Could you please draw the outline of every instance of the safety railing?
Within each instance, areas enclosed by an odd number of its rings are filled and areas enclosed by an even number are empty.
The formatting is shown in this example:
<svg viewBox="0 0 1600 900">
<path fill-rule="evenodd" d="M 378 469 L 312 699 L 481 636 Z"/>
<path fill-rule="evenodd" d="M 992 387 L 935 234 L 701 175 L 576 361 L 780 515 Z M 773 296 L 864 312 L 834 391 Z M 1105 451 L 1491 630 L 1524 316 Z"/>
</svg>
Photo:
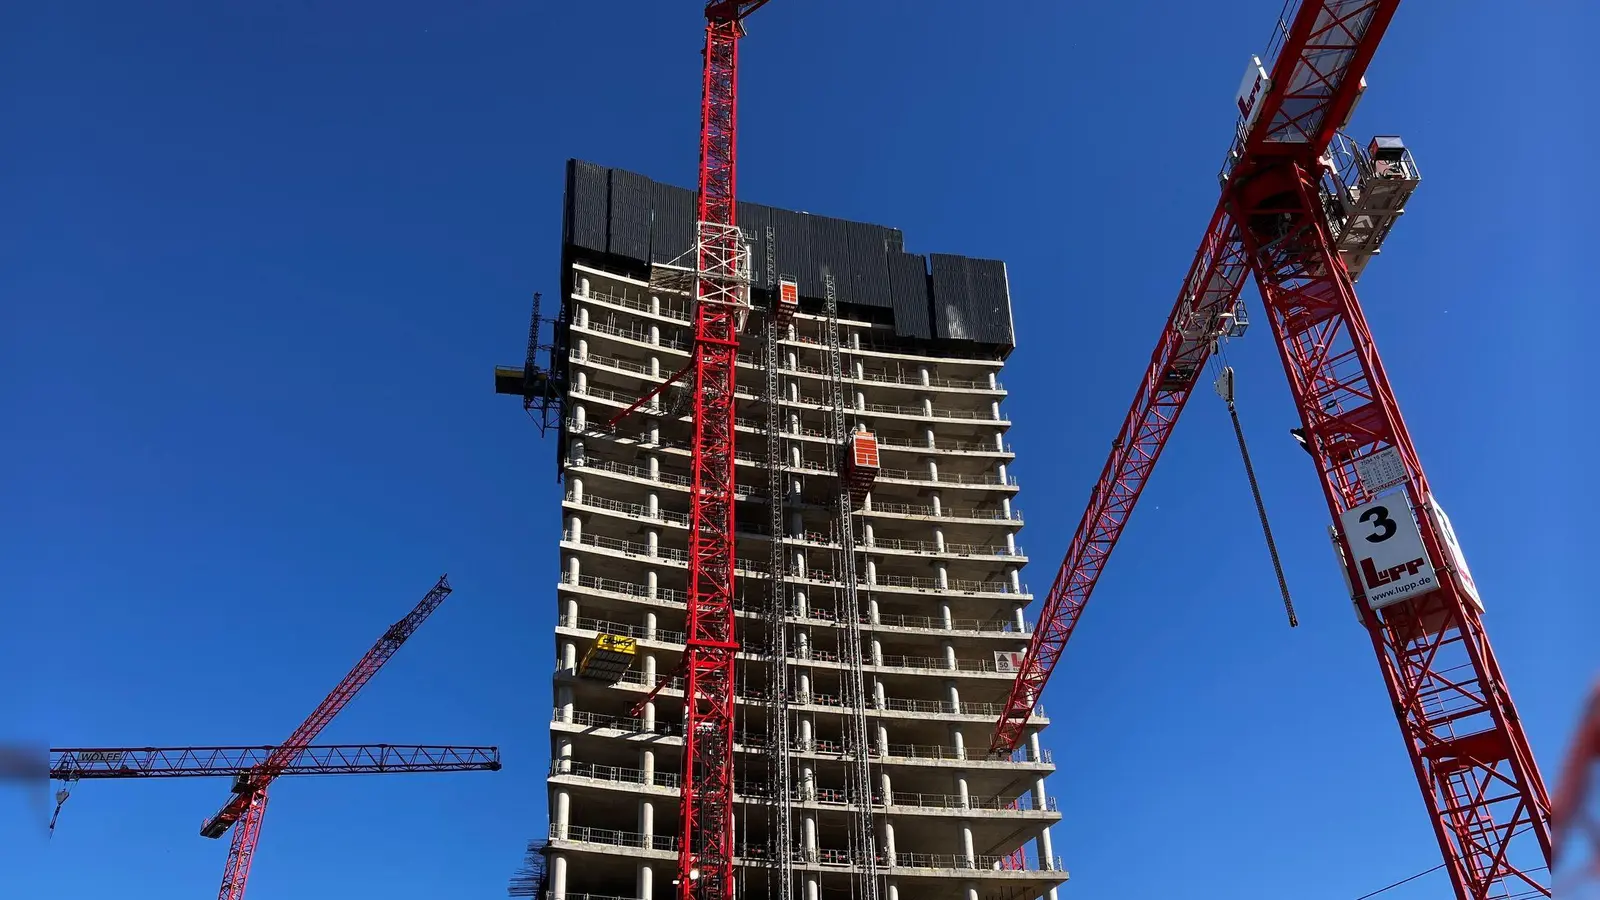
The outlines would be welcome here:
<svg viewBox="0 0 1600 900">
<path fill-rule="evenodd" d="M 879 439 L 879 449 L 903 450 L 915 452 L 938 451 L 987 453 L 1013 453 L 1011 445 L 1006 443 L 947 440 L 936 440 L 930 444 L 925 442 L 916 444 L 895 442 Z"/>
<path fill-rule="evenodd" d="M 921 471 L 889 468 L 880 468 L 877 477 L 930 483 L 972 486 L 1019 486 L 1016 478 L 1008 473 L 1003 477 L 996 473 L 965 474 L 948 472 L 940 472 L 934 475 L 925 470 Z"/>
<path fill-rule="evenodd" d="M 996 520 L 1003 521 L 1021 521 L 1022 517 L 1019 511 L 1013 510 L 1008 514 L 1004 509 L 950 508 L 941 507 L 937 513 L 931 505 L 879 502 L 872 502 L 869 508 L 863 508 L 860 512 L 899 515 L 911 515 L 958 519 Z"/>
<path fill-rule="evenodd" d="M 674 836 L 664 835 L 651 835 L 635 832 L 575 825 L 563 825 L 552 821 L 549 831 L 549 839 L 662 851 L 677 851 L 678 843 Z"/>
<path fill-rule="evenodd" d="M 860 549 L 867 551 L 879 549 L 904 551 L 920 554 L 931 554 L 955 556 L 996 556 L 1017 557 L 1026 556 L 1020 547 L 1014 550 L 1004 545 L 985 545 L 950 542 L 944 542 L 941 546 L 938 542 L 904 539 L 876 539 L 870 542 L 860 545 Z"/>
</svg>

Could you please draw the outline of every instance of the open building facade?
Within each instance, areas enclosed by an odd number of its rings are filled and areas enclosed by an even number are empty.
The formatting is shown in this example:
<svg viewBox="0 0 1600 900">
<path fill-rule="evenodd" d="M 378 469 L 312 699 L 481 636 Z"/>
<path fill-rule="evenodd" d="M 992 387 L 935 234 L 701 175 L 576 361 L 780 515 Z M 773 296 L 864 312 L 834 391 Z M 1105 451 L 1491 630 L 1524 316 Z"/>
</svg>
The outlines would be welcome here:
<svg viewBox="0 0 1600 900">
<path fill-rule="evenodd" d="M 1041 709 L 1017 753 L 992 759 L 988 744 L 1030 633 L 1030 605 L 1001 371 L 1014 342 L 1005 267 L 996 261 L 905 253 L 899 230 L 741 203 L 737 217 L 751 245 L 754 309 L 739 358 L 736 451 L 736 596 L 739 644 L 734 806 L 738 895 L 753 900 L 786 894 L 804 900 L 860 896 L 868 869 L 888 900 L 1017 900 L 1052 895 L 1065 877 L 1049 828 L 1060 816 L 1045 784 L 1054 766 L 1038 735 L 1050 722 Z M 686 387 L 669 388 L 611 428 L 610 420 L 689 362 L 690 296 L 678 266 L 694 242 L 693 193 L 626 172 L 572 160 L 567 171 L 559 321 L 550 384 L 563 410 L 559 458 L 564 484 L 544 891 L 551 898 L 666 898 L 675 894 L 684 696 L 674 681 L 645 702 L 652 687 L 677 670 L 684 647 L 692 404 Z M 764 320 L 781 283 L 793 285 L 799 308 L 770 334 Z M 854 456 L 858 445 L 876 448 L 876 461 Z"/>
</svg>

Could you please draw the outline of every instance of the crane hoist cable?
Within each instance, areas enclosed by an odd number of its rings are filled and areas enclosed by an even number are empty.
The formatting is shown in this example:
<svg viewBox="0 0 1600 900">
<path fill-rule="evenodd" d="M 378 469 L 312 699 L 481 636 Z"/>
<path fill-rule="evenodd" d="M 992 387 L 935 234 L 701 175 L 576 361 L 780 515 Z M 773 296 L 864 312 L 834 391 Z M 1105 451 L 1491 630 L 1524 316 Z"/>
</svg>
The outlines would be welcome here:
<svg viewBox="0 0 1600 900">
<path fill-rule="evenodd" d="M 1222 365 L 1215 384 L 1216 391 L 1225 402 L 1230 416 L 1266 543 L 1272 562 L 1290 627 L 1298 627 L 1298 620 L 1287 584 L 1280 557 L 1271 530 L 1267 514 L 1249 453 L 1235 401 L 1235 373 L 1232 365 Z"/>
</svg>

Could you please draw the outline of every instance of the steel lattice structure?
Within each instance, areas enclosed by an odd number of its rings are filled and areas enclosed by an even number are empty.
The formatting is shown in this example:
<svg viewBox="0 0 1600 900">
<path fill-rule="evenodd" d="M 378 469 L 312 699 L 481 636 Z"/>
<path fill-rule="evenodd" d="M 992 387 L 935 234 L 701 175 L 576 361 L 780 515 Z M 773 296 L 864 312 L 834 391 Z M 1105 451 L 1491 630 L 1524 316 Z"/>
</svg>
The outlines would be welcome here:
<svg viewBox="0 0 1600 900">
<path fill-rule="evenodd" d="M 733 801 L 734 673 L 737 651 L 734 604 L 734 420 L 736 360 L 739 335 L 749 311 L 750 254 L 736 225 L 736 106 L 738 46 L 744 19 L 767 0 L 721 1 L 707 4 L 702 94 L 692 357 L 694 421 L 689 534 L 689 586 L 684 664 L 685 718 L 678 889 L 680 897 L 722 900 L 732 896 L 734 860 Z"/>
<path fill-rule="evenodd" d="M 166 748 L 141 747 L 51 748 L 49 776 L 54 780 L 69 781 L 105 779 L 189 777 L 247 774 L 262 767 L 280 747 L 270 746 L 205 746 Z M 374 744 L 370 745 L 314 745 L 303 747 L 301 753 L 280 770 L 277 775 L 371 774 L 498 770 L 501 766 L 497 747 Z"/>
<path fill-rule="evenodd" d="M 264 761 L 237 781 L 234 793 L 219 811 L 202 825 L 201 835 L 217 839 L 233 827 L 233 835 L 218 900 L 242 900 L 260 831 L 267 800 L 267 788 L 273 780 L 293 767 L 320 733 L 435 610 L 451 592 L 446 575 L 441 578 L 405 617 L 391 625 L 351 670 L 283 744 L 273 749 Z"/>
<path fill-rule="evenodd" d="M 1391 449 L 1404 469 L 1397 482 L 1416 506 L 1420 541 L 1443 575 L 1431 592 L 1375 610 L 1364 600 L 1358 603 L 1457 897 L 1466 900 L 1551 894 L 1543 878 L 1551 853 L 1549 798 L 1482 623 L 1474 588 L 1439 512 L 1336 243 L 1319 185 L 1331 174 L 1324 156 L 1363 88 L 1363 75 L 1398 5 L 1398 0 L 1326 0 L 1286 6 L 1265 92 L 1243 118 L 1222 174 L 1222 196 L 1051 590 L 991 745 L 993 753 L 1009 752 L 1022 739 L 1034 707 L 1218 339 L 1231 332 L 1247 273 L 1257 284 L 1334 524 L 1335 539 L 1354 595 L 1364 579 L 1341 515 L 1375 499 L 1359 476 L 1357 465 Z"/>
</svg>

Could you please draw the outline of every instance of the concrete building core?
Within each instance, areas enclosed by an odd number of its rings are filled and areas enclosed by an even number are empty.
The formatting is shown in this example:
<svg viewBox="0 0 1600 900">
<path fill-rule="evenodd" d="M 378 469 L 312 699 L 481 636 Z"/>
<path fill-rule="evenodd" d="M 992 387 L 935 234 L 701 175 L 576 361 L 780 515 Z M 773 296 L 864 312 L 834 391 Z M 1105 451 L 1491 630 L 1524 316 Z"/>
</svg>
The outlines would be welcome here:
<svg viewBox="0 0 1600 900">
<path fill-rule="evenodd" d="M 739 357 L 736 451 L 736 597 L 740 654 L 735 784 L 738 897 L 776 898 L 781 877 L 796 900 L 857 897 L 863 864 L 850 784 L 868 784 L 879 897 L 893 900 L 1021 900 L 1049 896 L 1067 879 L 1049 835 L 1060 815 L 1045 786 L 1054 765 L 1038 734 L 1050 721 L 1039 711 L 1022 748 L 1009 758 L 988 758 L 989 742 L 1031 631 L 1027 589 L 1001 370 L 1015 341 L 1002 262 L 905 253 L 899 230 L 741 203 L 737 217 L 752 245 L 753 309 Z M 573 160 L 568 165 L 561 278 L 562 304 L 552 379 L 565 407 L 558 459 L 564 481 L 545 895 L 556 900 L 672 897 L 676 875 L 683 696 L 674 684 L 634 712 L 656 681 L 675 672 L 684 649 L 691 427 L 689 386 L 669 389 L 611 429 L 607 421 L 688 363 L 691 294 L 673 287 L 672 268 L 693 243 L 693 192 Z M 841 528 L 838 429 L 875 435 L 882 467 Z M 763 331 L 777 276 L 797 283 L 800 308 L 769 344 Z M 859 632 L 865 727 L 852 729 L 851 678 L 843 628 Z M 789 862 L 774 864 L 769 837 L 779 816 L 789 817 Z M 788 751 L 772 746 L 776 714 L 787 718 Z M 789 801 L 770 796 L 779 766 L 788 772 Z M 852 553 L 857 586 L 851 598 L 839 576 Z M 830 275 L 838 300 L 831 319 L 823 301 Z M 780 620 L 787 654 L 771 657 Z M 851 733 L 868 735 L 868 752 L 855 753 Z"/>
</svg>

